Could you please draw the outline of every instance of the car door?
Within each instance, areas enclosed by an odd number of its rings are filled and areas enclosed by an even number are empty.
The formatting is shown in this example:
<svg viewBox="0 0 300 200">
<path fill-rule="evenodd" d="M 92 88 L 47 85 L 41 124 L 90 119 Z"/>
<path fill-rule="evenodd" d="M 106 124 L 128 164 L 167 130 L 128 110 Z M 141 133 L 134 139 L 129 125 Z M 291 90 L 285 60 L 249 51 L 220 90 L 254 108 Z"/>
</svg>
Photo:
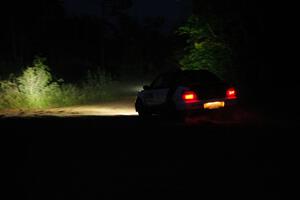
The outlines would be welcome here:
<svg viewBox="0 0 300 200">
<path fill-rule="evenodd" d="M 150 107 L 158 107 L 162 105 L 166 102 L 168 93 L 169 92 L 168 83 L 168 79 L 166 75 L 161 75 L 153 81 L 153 82 L 148 90 L 145 90 L 143 95 L 144 97 L 144 104 Z"/>
</svg>

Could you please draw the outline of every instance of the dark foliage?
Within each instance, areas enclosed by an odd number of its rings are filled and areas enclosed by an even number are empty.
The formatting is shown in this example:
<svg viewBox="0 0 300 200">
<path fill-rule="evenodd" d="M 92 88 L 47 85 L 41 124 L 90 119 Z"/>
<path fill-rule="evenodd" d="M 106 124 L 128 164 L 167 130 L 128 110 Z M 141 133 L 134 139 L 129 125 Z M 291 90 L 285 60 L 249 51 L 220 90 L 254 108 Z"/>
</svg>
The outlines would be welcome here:
<svg viewBox="0 0 300 200">
<path fill-rule="evenodd" d="M 92 70 L 100 67 L 113 73 L 118 75 L 122 72 L 139 70 L 145 72 L 153 71 L 158 68 L 171 51 L 170 41 L 167 36 L 160 31 L 164 22 L 163 18 L 151 18 L 147 19 L 141 24 L 124 12 L 127 9 L 132 5 L 132 1 L 121 1 L 114 6 L 107 4 L 102 16 L 90 16 L 86 15 L 74 16 L 67 16 L 64 12 L 63 2 L 59 0 L 53 1 L 39 1 L 32 0 L 24 2 L 17 2 L 11 1 L 11 3 L 0 8 L 1 14 L 0 18 L 2 27 L 5 31 L 0 33 L 0 39 L 1 43 L 0 52 L 0 70 L 1 74 L 7 74 L 20 69 L 8 69 L 8 65 L 15 68 L 29 64 L 35 55 L 47 57 L 55 72 L 67 80 L 74 81 L 78 80 L 88 70 Z"/>
<path fill-rule="evenodd" d="M 297 77 L 296 68 L 293 61 L 296 57 L 291 49 L 293 48 L 296 38 L 294 28 L 297 20 L 295 6 L 292 2 L 285 3 L 281 1 L 269 2 L 271 1 L 245 0 L 229 0 L 225 1 L 211 0 L 194 0 L 194 13 L 201 18 L 208 19 L 213 16 L 222 21 L 222 26 L 219 26 L 224 40 L 228 42 L 232 50 L 235 68 L 238 68 L 238 75 L 241 80 L 243 92 L 249 100 L 254 101 L 264 106 L 262 99 L 266 99 L 266 105 L 272 106 L 287 100 L 286 95 L 279 95 L 283 91 L 292 95 L 295 90 Z M 273 102 L 269 103 L 271 97 Z"/>
</svg>

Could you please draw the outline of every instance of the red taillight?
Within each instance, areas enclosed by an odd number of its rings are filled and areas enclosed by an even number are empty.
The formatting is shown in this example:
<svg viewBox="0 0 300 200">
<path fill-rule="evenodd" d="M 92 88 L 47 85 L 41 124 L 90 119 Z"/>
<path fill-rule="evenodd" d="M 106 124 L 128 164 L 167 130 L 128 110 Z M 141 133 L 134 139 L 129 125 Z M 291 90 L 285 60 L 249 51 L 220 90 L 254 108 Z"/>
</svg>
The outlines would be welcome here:
<svg viewBox="0 0 300 200">
<path fill-rule="evenodd" d="M 197 102 L 199 101 L 197 95 L 194 91 L 187 91 L 183 93 L 182 98 L 186 103 L 190 103 Z"/>
<path fill-rule="evenodd" d="M 226 91 L 226 95 L 227 99 L 236 99 L 237 98 L 236 94 L 236 90 L 234 88 L 230 88 Z"/>
</svg>

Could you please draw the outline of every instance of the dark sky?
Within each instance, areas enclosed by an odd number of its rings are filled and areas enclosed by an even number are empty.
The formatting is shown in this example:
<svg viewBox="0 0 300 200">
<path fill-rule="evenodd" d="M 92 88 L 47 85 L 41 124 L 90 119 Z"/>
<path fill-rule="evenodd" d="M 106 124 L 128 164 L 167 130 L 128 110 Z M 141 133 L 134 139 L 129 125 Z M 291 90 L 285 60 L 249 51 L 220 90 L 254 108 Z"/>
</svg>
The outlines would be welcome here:
<svg viewBox="0 0 300 200">
<path fill-rule="evenodd" d="M 135 15 L 141 18 L 149 16 L 162 16 L 166 18 L 167 20 L 175 22 L 176 21 L 180 20 L 190 14 L 191 10 L 191 0 L 135 0 L 135 4 L 133 9 L 135 13 Z"/>
<path fill-rule="evenodd" d="M 166 24 L 171 26 L 173 24 L 180 22 L 184 19 L 191 14 L 191 0 L 133 0 L 133 7 L 127 12 L 141 21 L 146 17 L 156 17 L 161 16 L 166 19 Z M 74 14 L 78 15 L 83 14 L 96 15 L 101 16 L 101 0 L 65 0 L 65 6 L 69 14 Z"/>
<path fill-rule="evenodd" d="M 99 3 L 100 5 L 101 0 L 64 0 L 64 4 L 66 9 L 69 14 L 74 14 L 79 15 L 84 14 L 97 15 L 101 11 L 100 7 Z"/>
</svg>

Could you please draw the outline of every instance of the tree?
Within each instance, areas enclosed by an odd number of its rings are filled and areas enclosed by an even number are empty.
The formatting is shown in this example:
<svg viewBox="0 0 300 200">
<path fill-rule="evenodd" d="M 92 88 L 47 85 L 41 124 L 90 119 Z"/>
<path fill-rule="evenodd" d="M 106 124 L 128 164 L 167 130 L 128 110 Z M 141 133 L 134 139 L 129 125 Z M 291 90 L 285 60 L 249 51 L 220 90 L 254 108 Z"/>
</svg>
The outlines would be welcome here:
<svg viewBox="0 0 300 200">
<path fill-rule="evenodd" d="M 205 69 L 210 71 L 222 78 L 231 78 L 232 70 L 231 71 L 232 60 L 231 49 L 226 43 L 223 38 L 221 34 L 216 32 L 216 25 L 217 19 L 213 19 L 205 20 L 200 18 L 196 16 L 191 16 L 187 21 L 185 25 L 181 26 L 178 30 L 178 34 L 187 36 L 187 46 L 185 49 L 186 53 L 180 61 L 183 69 Z"/>
<path fill-rule="evenodd" d="M 270 43 L 266 44 L 274 33 L 266 34 L 266 26 L 273 23 L 277 24 L 277 20 L 270 10 L 273 10 L 275 3 L 270 4 L 268 3 L 256 0 L 229 0 L 225 1 L 211 0 L 193 0 L 193 13 L 206 22 L 213 24 L 213 29 L 218 37 L 222 38 L 226 45 L 231 50 L 232 66 L 236 69 L 234 71 L 240 82 L 245 82 L 242 84 L 248 84 L 252 86 L 255 84 L 260 88 L 259 79 L 262 82 L 267 73 L 265 59 L 267 57 L 266 53 L 271 52 L 269 47 Z M 278 32 L 276 27 L 274 31 Z M 252 77 L 258 77 L 255 79 Z"/>
</svg>

